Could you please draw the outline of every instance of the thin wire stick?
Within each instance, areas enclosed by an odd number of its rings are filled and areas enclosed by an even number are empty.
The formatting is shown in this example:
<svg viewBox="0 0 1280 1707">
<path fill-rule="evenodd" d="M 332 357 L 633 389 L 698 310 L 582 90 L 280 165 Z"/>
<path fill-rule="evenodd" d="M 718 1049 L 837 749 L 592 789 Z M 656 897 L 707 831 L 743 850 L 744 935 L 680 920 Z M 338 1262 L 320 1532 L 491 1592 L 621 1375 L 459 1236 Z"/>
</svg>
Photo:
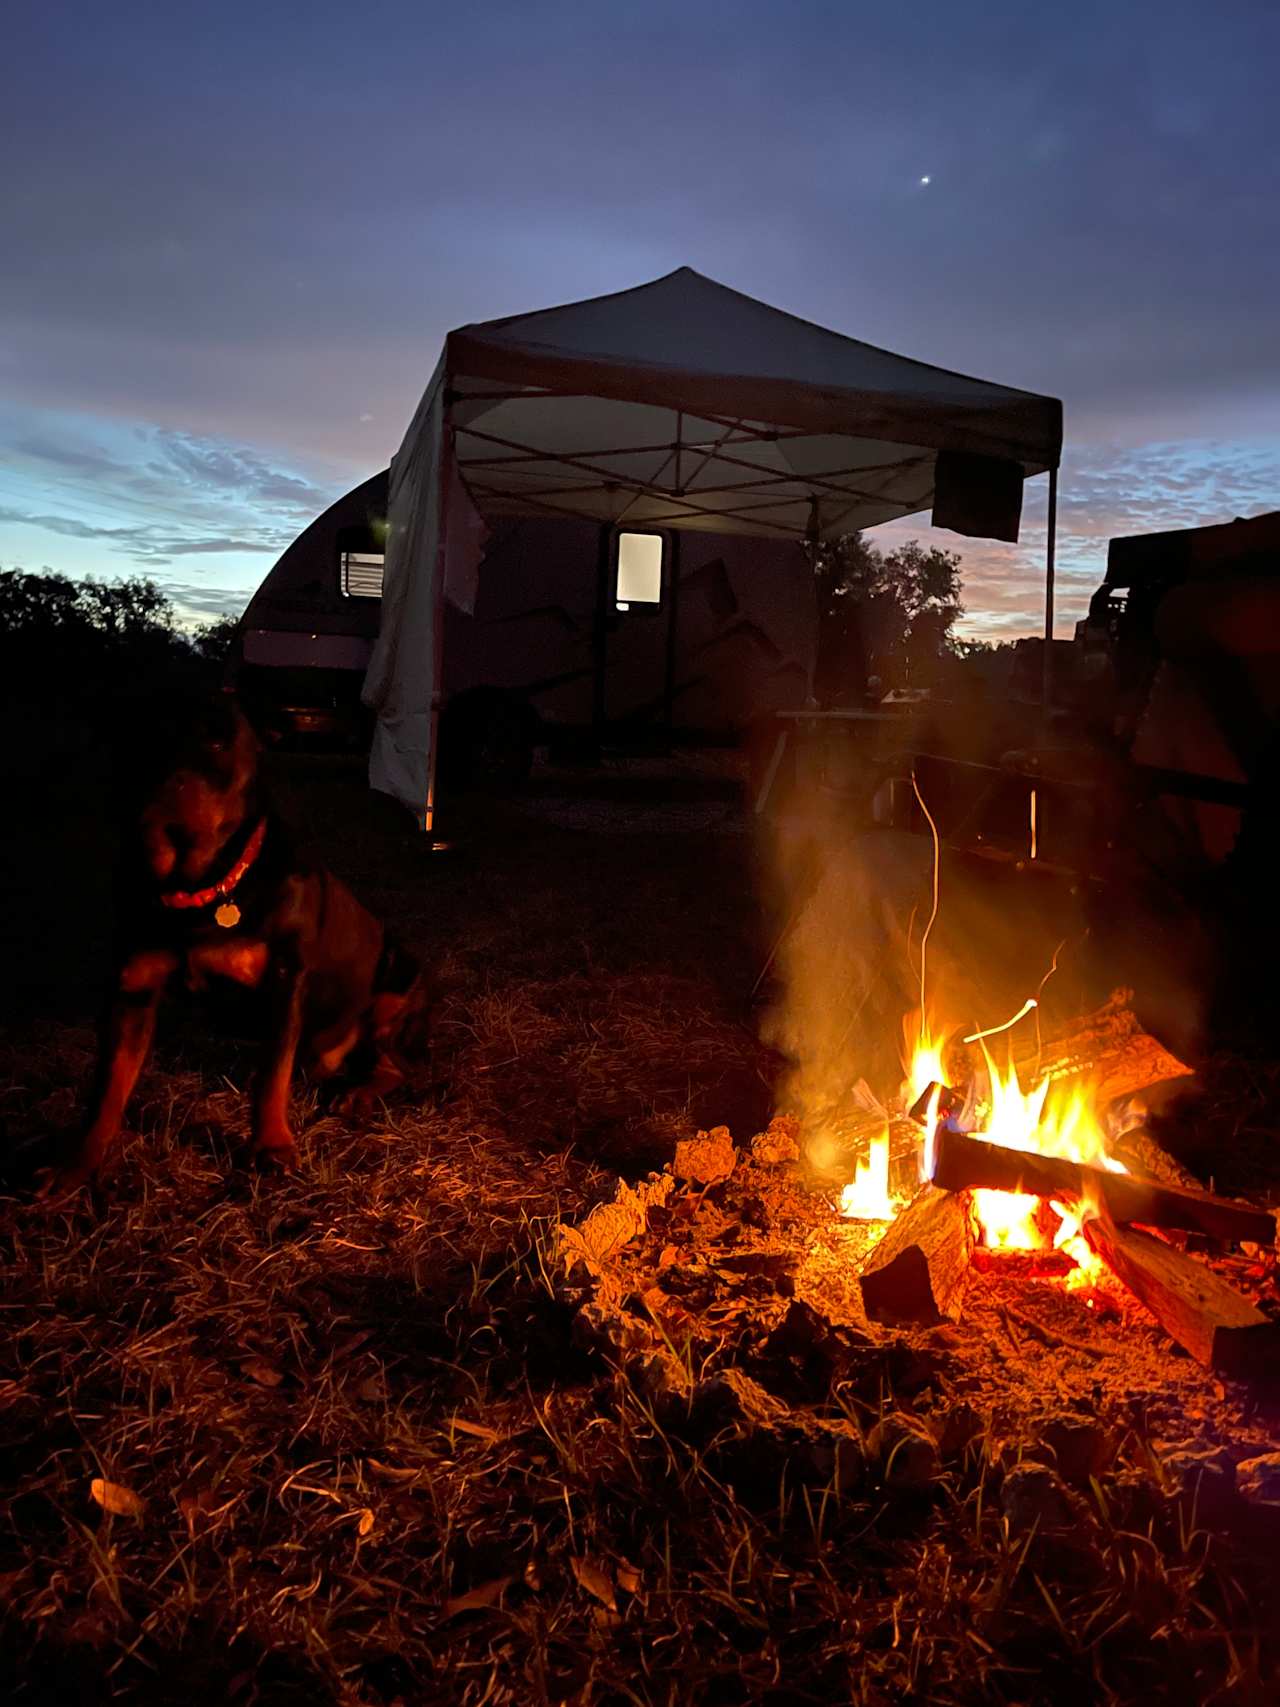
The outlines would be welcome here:
<svg viewBox="0 0 1280 1707">
<path fill-rule="evenodd" d="M 937 827 L 920 791 L 913 768 L 911 775 L 911 780 L 916 799 L 930 827 L 933 847 L 932 896 L 932 910 L 921 939 L 920 950 L 920 1022 L 922 1031 L 926 1023 L 926 965 L 927 943 L 939 910 L 940 842 Z"/>
</svg>

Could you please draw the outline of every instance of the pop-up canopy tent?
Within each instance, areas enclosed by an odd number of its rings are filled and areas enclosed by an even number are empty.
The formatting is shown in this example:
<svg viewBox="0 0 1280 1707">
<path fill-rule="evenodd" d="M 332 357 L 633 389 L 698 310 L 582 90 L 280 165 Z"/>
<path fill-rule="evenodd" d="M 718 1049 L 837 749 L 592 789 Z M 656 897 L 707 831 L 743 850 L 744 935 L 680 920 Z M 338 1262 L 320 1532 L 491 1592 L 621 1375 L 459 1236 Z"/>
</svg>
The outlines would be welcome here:
<svg viewBox="0 0 1280 1707">
<path fill-rule="evenodd" d="M 473 609 L 486 522 L 501 517 L 572 515 L 615 527 L 824 539 L 933 507 L 933 523 L 975 536 L 1017 539 L 1023 479 L 1051 472 L 1045 633 L 1052 630 L 1053 513 L 1062 431 L 1059 401 L 932 367 L 818 327 L 683 268 L 630 291 L 454 330 L 393 463 L 380 635 L 365 681 L 364 700 L 379 713 L 369 770 L 372 786 L 405 802 L 430 829 L 433 808 L 435 725 L 442 661 L 442 600 Z"/>
</svg>

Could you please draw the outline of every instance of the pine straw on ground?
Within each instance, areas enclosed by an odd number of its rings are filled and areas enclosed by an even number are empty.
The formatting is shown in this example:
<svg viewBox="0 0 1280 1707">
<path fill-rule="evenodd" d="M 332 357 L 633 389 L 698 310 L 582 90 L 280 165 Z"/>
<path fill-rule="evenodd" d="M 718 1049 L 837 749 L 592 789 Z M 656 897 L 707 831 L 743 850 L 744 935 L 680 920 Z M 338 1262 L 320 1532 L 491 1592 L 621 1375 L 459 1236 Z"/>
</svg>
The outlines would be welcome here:
<svg viewBox="0 0 1280 1707">
<path fill-rule="evenodd" d="M 14 1701 L 537 1703 L 1263 1701 L 1274 1697 L 1275 1643 L 1247 1543 L 1216 1538 L 1181 1501 L 1103 1521 L 1092 1544 L 1011 1536 L 987 1497 L 977 1460 L 917 1500 L 791 1484 L 736 1490 L 695 1442 L 675 1434 L 627 1384 L 575 1351 L 543 1268 L 551 1224 L 583 1214 L 619 1168 L 638 1173 L 718 1109 L 744 1138 L 768 1102 L 768 1065 L 736 1000 L 757 965 L 745 858 L 739 844 L 545 833 L 510 817 L 483 857 L 425 874 L 418 852 L 335 811 L 331 858 L 446 967 L 440 1095 L 354 1132 L 300 1094 L 305 1163 L 294 1179 L 260 1181 L 243 1167 L 245 1052 L 188 1027 L 167 1039 L 142 1084 L 120 1162 L 91 1200 L 44 1215 L 17 1192 L 0 1214 L 4 1348 L 0 1409 L 5 1521 L 0 1556 L 4 1666 Z M 13 1147 L 70 1124 L 83 1095 L 93 1042 L 84 1025 L 50 1021 L 11 1033 L 0 1101 Z M 314 816 L 345 795 L 320 776 L 307 796 Z"/>
</svg>

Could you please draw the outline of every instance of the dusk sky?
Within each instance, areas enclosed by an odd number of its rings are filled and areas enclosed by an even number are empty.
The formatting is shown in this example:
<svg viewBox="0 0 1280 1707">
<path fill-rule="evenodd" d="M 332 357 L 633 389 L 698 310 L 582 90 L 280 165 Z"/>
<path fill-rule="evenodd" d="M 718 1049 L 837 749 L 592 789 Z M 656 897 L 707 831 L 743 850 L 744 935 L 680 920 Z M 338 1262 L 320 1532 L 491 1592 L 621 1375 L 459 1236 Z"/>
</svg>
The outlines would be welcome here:
<svg viewBox="0 0 1280 1707">
<path fill-rule="evenodd" d="M 1280 180 L 1276 101 L 1280 4 L 1188 4 L 864 3 L 528 0 L 443 7 L 412 0 L 295 4 L 26 4 L 7 10 L 0 124 L 0 566 L 155 577 L 188 618 L 238 610 L 286 543 L 330 500 L 389 460 L 452 326 L 623 288 L 685 264 L 770 303 L 897 352 L 1064 399 L 1060 634 L 1083 609 L 1112 534 L 1227 520 L 1280 507 Z M 1022 544 L 1005 548 L 938 534 L 964 558 L 968 632 L 992 638 L 1039 627 L 1045 480 L 1028 487 Z M 926 517 L 884 531 L 930 538 Z"/>
</svg>

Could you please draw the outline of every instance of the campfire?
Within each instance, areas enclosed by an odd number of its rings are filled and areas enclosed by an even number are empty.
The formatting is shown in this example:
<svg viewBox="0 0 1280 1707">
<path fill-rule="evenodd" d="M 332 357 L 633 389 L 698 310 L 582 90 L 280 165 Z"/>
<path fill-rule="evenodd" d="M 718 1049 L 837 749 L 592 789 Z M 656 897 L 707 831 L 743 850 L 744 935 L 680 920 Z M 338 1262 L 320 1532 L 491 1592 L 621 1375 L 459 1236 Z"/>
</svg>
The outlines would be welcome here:
<svg viewBox="0 0 1280 1707">
<path fill-rule="evenodd" d="M 1059 1281 L 1073 1291 L 1121 1285 L 1137 1298 L 1184 1349 L 1220 1374 L 1241 1375 L 1280 1348 L 1280 1327 L 1186 1247 L 1274 1246 L 1274 1214 L 1200 1190 L 1141 1126 L 1108 1140 L 1135 1094 L 1189 1071 L 1140 1028 L 1127 1005 L 1127 992 L 1119 992 L 1107 1006 L 1046 1046 L 1011 1047 L 1005 1066 L 998 1065 L 984 1033 L 973 1034 L 954 1048 L 921 1023 L 898 1110 L 870 1112 L 858 1126 L 867 1151 L 838 1200 L 841 1216 L 882 1225 L 885 1232 L 867 1258 L 859 1280 L 868 1317 L 884 1322 L 925 1323 L 955 1316 L 970 1263 Z M 910 1195 L 890 1189 L 893 1152 L 918 1155 L 919 1187 Z"/>
<path fill-rule="evenodd" d="M 790 1334 L 854 1333 L 862 1347 L 963 1322 L 971 1334 L 992 1304 L 1006 1322 L 1019 1288 L 1026 1286 L 1027 1330 L 1090 1359 L 1104 1350 L 1034 1319 L 1053 1291 L 1108 1325 L 1105 1355 L 1114 1359 L 1117 1321 L 1150 1318 L 1210 1375 L 1244 1379 L 1276 1367 L 1280 1325 L 1222 1273 L 1233 1266 L 1274 1274 L 1275 1213 L 1205 1191 L 1132 1117 L 1141 1093 L 1189 1071 L 1141 1028 L 1121 990 L 1106 1005 L 1054 1035 L 1006 1038 L 1005 1060 L 998 1063 L 989 1036 L 947 1039 L 917 1021 L 901 1093 L 886 1107 L 858 1086 L 855 1111 L 824 1132 L 784 1113 L 743 1149 L 723 1127 L 679 1143 L 669 1167 L 633 1188 L 623 1184 L 580 1225 L 558 1230 L 558 1291 L 578 1309 L 578 1338 L 668 1397 L 690 1398 L 688 1363 L 695 1352 L 706 1368 L 739 1366 L 766 1367 Z M 1165 1357 L 1159 1380 L 1174 1379 Z"/>
</svg>

